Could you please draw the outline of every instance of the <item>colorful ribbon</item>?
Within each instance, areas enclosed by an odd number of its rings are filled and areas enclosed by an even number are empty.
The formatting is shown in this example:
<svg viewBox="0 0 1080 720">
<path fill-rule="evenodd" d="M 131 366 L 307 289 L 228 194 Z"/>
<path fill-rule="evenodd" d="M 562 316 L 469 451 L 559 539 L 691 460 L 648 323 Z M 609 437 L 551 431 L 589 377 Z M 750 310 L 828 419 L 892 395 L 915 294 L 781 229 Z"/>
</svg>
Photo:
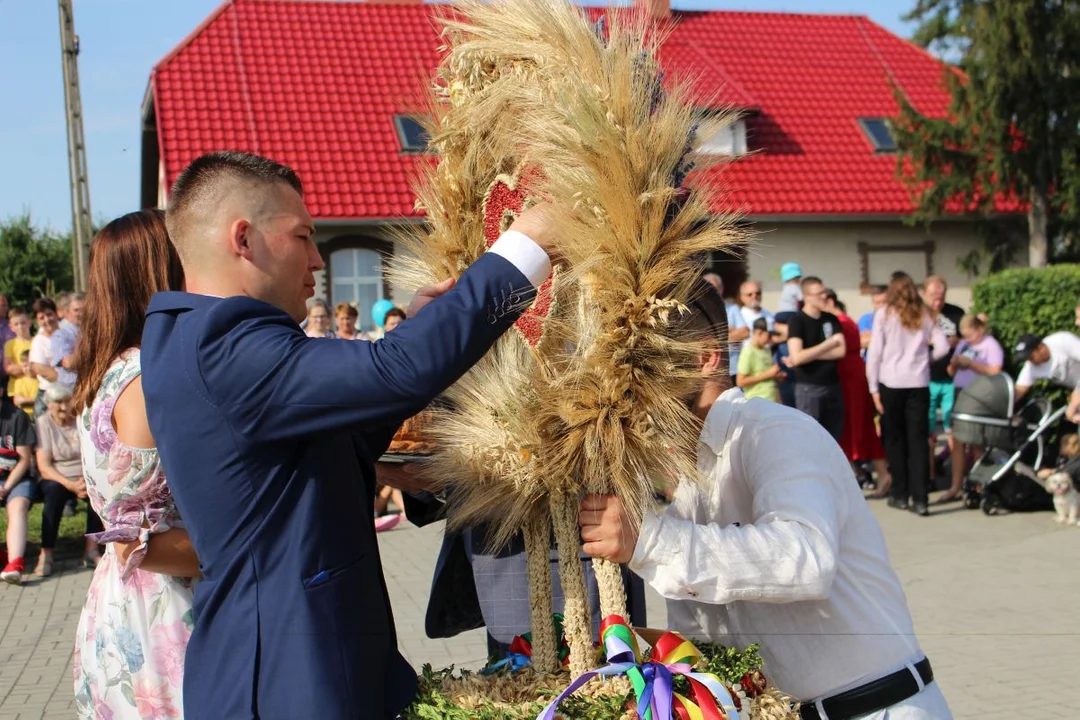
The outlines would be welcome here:
<svg viewBox="0 0 1080 720">
<path fill-rule="evenodd" d="M 520 636 L 515 636 L 509 647 L 507 657 L 483 669 L 480 674 L 489 675 L 503 668 L 508 668 L 511 673 L 518 672 L 531 664 L 532 652 L 531 631 Z M 556 636 L 559 640 L 558 659 L 564 665 L 569 663 L 569 647 L 564 634 L 563 626 L 564 618 L 562 614 L 554 613 L 553 620 Z"/>
<path fill-rule="evenodd" d="M 636 637 L 623 618 L 612 614 L 601 623 L 601 638 L 608 663 L 606 667 L 586 673 L 576 679 L 538 716 L 537 720 L 555 720 L 557 707 L 575 691 L 594 678 L 624 675 L 629 678 L 638 702 L 637 713 L 640 720 L 736 720 L 740 717 L 731 694 L 715 674 L 693 672 L 693 665 L 701 659 L 701 653 L 694 645 L 675 633 L 665 633 L 652 648 L 651 660 L 643 665 Z M 673 678 L 676 674 L 686 677 L 690 684 L 692 700 L 673 691 Z"/>
</svg>

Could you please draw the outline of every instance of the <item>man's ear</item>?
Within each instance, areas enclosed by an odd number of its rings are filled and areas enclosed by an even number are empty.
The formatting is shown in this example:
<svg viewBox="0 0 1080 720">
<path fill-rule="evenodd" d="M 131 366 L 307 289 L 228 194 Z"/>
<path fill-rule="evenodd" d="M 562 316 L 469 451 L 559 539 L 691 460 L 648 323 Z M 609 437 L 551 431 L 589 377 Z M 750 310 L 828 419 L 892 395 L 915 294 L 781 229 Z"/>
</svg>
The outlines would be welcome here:
<svg viewBox="0 0 1080 720">
<path fill-rule="evenodd" d="M 702 353 L 699 357 L 699 369 L 702 377 L 710 377 L 718 374 L 722 366 L 723 358 L 723 353 L 721 349 L 717 348 Z"/>
<path fill-rule="evenodd" d="M 254 229 L 251 223 L 247 219 L 241 218 L 237 218 L 230 226 L 230 249 L 236 255 L 244 258 L 250 260 L 252 259 L 252 251 L 251 242 Z"/>
</svg>

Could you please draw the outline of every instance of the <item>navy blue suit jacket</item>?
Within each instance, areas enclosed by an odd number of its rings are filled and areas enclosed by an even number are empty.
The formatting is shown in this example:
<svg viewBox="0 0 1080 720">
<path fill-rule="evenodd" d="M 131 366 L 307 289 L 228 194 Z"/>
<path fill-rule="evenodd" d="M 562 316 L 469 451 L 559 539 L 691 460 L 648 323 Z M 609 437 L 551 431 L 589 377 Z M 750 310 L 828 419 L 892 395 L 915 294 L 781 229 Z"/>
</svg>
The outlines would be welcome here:
<svg viewBox="0 0 1080 720">
<path fill-rule="evenodd" d="M 307 338 L 287 314 L 259 300 L 166 293 L 155 295 L 148 310 L 142 348 L 143 384 L 150 426 L 158 445 L 168 481 L 198 554 L 204 578 L 195 590 L 195 624 L 185 662 L 184 703 L 187 718 L 337 719 L 394 717 L 415 696 L 416 674 L 399 653 L 373 525 L 374 461 L 384 452 L 396 428 L 462 375 L 509 328 L 534 290 L 524 275 L 505 259 L 488 252 L 463 274 L 455 288 L 378 343 Z"/>
</svg>

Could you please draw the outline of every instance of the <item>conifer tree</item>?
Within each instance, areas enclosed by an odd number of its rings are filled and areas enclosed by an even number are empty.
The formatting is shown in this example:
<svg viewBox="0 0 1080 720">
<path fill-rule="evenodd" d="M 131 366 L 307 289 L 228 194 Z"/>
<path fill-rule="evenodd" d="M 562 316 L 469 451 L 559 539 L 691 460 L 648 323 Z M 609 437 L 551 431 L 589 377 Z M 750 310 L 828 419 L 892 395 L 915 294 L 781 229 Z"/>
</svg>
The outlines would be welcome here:
<svg viewBox="0 0 1080 720">
<path fill-rule="evenodd" d="M 951 62 L 944 75 L 951 99 L 947 117 L 928 116 L 896 88 L 901 110 L 894 128 L 899 149 L 900 172 L 908 182 L 918 203 L 917 219 L 931 221 L 947 211 L 965 210 L 990 218 L 1010 201 L 1026 211 L 1029 264 L 1035 268 L 1047 265 L 1055 239 L 1075 234 L 1080 192 L 1080 0 L 919 0 L 906 19 L 918 23 L 914 41 Z"/>
</svg>

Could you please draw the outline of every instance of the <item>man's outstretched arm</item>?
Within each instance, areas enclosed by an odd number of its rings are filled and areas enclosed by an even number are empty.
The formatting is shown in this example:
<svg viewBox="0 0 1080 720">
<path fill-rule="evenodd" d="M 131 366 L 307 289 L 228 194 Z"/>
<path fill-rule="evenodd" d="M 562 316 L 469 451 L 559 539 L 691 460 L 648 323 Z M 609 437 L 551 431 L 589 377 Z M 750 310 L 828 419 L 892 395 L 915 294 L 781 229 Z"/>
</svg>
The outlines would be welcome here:
<svg viewBox="0 0 1080 720">
<path fill-rule="evenodd" d="M 273 441 L 348 426 L 364 431 L 395 425 L 421 409 L 477 362 L 527 307 L 551 268 L 543 249 L 524 235 L 508 233 L 460 277 L 453 289 L 432 302 L 377 343 L 337 341 L 307 338 L 284 313 L 267 312 L 265 304 L 240 297 L 221 302 L 215 310 L 198 348 L 199 372 L 212 402 L 227 407 L 240 433 L 262 441 Z"/>
</svg>

